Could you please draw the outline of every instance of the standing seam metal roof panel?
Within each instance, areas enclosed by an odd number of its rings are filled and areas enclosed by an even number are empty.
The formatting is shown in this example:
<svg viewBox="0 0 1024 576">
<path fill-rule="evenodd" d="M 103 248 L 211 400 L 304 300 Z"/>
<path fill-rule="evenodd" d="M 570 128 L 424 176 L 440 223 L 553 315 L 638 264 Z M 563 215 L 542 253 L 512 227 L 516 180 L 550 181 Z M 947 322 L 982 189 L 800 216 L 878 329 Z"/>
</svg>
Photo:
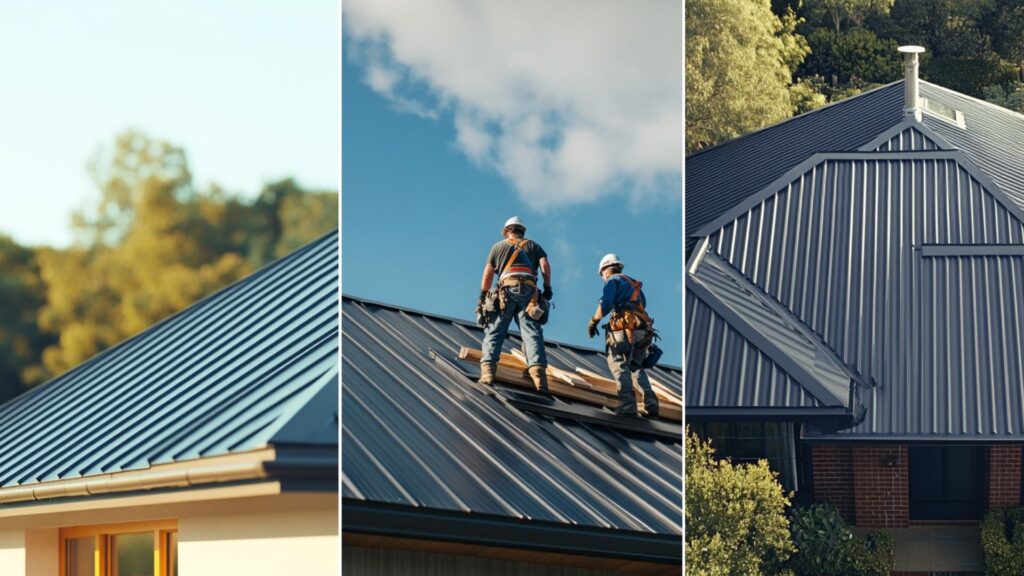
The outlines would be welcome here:
<svg viewBox="0 0 1024 576">
<path fill-rule="evenodd" d="M 0 486 L 13 486 L 143 468 L 158 464 L 252 450 L 268 446 L 277 432 L 287 425 L 324 386 L 336 385 L 338 338 L 338 240 L 336 231 L 317 240 L 93 358 L 65 374 L 30 391 L 0 407 Z M 318 443 L 330 442 L 331 427 L 318 431 Z"/>
<path fill-rule="evenodd" d="M 345 499 L 406 506 L 418 509 L 449 510 L 665 535 L 679 535 L 682 518 L 681 442 L 621 431 L 561 418 L 550 418 L 527 413 L 482 392 L 472 378 L 459 372 L 459 346 L 479 347 L 481 330 L 468 323 L 343 296 L 343 432 L 342 495 Z M 568 369 L 583 365 L 604 373 L 602 355 L 593 351 L 547 342 L 549 363 Z M 653 377 L 681 394 L 680 371 L 659 367 L 651 371 Z M 515 335 L 506 344 L 506 351 L 521 344 Z"/>
<path fill-rule="evenodd" d="M 1019 209 L 998 190 L 992 188 L 960 152 L 822 154 L 808 161 L 805 172 L 708 237 L 711 247 L 814 330 L 844 361 L 879 384 L 864 400 L 869 412 L 862 423 L 837 437 L 1023 438 L 1024 413 L 1005 410 L 1006 406 L 1021 406 L 1021 363 L 995 363 L 995 343 L 1005 357 L 1021 357 L 1024 308 L 1021 304 L 1021 256 L 958 256 L 953 259 L 923 256 L 923 247 L 962 246 L 1024 245 L 1024 228 Z"/>
</svg>

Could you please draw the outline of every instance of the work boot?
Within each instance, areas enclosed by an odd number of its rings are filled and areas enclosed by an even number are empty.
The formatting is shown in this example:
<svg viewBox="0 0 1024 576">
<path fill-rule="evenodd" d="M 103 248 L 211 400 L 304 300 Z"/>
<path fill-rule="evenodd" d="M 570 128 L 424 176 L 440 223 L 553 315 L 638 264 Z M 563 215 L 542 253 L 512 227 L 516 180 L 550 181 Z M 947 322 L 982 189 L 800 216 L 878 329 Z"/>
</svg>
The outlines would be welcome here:
<svg viewBox="0 0 1024 576">
<path fill-rule="evenodd" d="M 549 394 L 546 370 L 546 366 L 540 365 L 529 366 L 529 373 L 534 384 L 536 392 L 545 395 Z"/>
<path fill-rule="evenodd" d="M 649 402 L 645 402 L 644 410 L 645 412 L 645 416 L 651 418 L 657 417 L 659 413 L 659 405 L 656 398 Z"/>
<path fill-rule="evenodd" d="M 631 390 L 628 394 L 619 394 L 619 403 L 613 413 L 617 416 L 637 416 L 637 408 L 635 396 Z"/>
<path fill-rule="evenodd" d="M 494 363 L 480 363 L 481 375 L 478 381 L 481 384 L 490 385 L 494 383 L 496 367 Z"/>
</svg>

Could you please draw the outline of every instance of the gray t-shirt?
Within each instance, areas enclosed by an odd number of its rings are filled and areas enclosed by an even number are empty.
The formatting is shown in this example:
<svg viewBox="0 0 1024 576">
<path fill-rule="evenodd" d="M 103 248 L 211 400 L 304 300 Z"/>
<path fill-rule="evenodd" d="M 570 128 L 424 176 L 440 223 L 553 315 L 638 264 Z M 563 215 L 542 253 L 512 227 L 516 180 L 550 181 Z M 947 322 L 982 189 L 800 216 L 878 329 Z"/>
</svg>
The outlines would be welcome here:
<svg viewBox="0 0 1024 576">
<path fill-rule="evenodd" d="M 491 248 L 487 260 L 500 276 L 505 267 L 515 250 L 518 243 L 522 243 L 522 248 L 506 275 L 521 274 L 529 274 L 537 278 L 540 259 L 547 256 L 543 248 L 534 241 L 527 239 L 513 243 L 506 239 L 498 242 Z"/>
</svg>

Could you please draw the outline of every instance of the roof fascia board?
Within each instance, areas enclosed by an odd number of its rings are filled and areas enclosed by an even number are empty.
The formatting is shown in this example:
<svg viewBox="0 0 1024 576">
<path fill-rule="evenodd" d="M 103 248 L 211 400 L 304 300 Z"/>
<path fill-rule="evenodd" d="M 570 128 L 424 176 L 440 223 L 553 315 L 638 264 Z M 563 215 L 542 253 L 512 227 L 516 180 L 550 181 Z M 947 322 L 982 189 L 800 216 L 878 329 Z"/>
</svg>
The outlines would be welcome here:
<svg viewBox="0 0 1024 576">
<path fill-rule="evenodd" d="M 655 534 L 522 519 L 477 513 L 469 513 L 410 507 L 343 499 L 342 504 L 342 520 L 345 531 L 394 537 L 448 541 L 464 543 L 635 560 L 678 565 L 682 560 L 682 535 Z"/>
<path fill-rule="evenodd" d="M 692 292 L 726 320 L 728 324 L 738 331 L 741 335 L 766 354 L 822 404 L 828 407 L 842 406 L 845 399 L 837 398 L 811 374 L 794 361 L 769 339 L 763 335 L 704 286 L 702 281 L 696 277 L 691 275 L 687 286 Z"/>
<path fill-rule="evenodd" d="M 920 247 L 922 257 L 980 256 L 1024 256 L 1024 245 L 998 244 L 977 244 L 973 245 L 959 244 L 925 244 Z"/>
<path fill-rule="evenodd" d="M 874 139 L 857 149 L 863 152 L 875 152 L 877 148 L 905 130 L 911 128 L 920 132 L 943 150 L 953 150 L 957 149 L 944 138 L 940 136 L 924 124 L 913 118 L 909 118 L 902 121 L 898 124 L 880 134 Z"/>
<path fill-rule="evenodd" d="M 778 126 L 822 111 L 848 102 L 853 99 L 886 89 L 896 84 L 903 83 L 903 78 L 858 94 L 842 100 L 830 103 L 826 105 L 808 111 L 796 116 L 790 117 L 756 130 L 749 132 L 726 141 L 697 151 L 685 157 L 688 159 L 727 145 L 745 138 L 752 135 L 772 129 Z"/>
<path fill-rule="evenodd" d="M 245 459 L 237 458 L 229 460 L 212 462 L 201 459 L 188 463 L 178 463 L 154 466 L 148 469 L 104 474 L 73 479 L 67 479 L 0 488 L 0 505 L 15 503 L 107 494 L 164 488 L 181 488 L 204 484 L 245 481 L 268 478 L 265 463 L 274 458 L 274 450 L 261 450 L 250 453 L 250 457 Z"/>
<path fill-rule="evenodd" d="M 1020 444 L 1024 439 L 1024 435 L 992 436 L 983 436 L 967 435 L 963 436 L 949 435 L 882 435 L 860 434 L 855 435 L 839 434 L 822 434 L 808 433 L 801 435 L 801 441 L 809 444 L 828 443 L 833 444 L 842 443 L 861 444 L 869 442 L 883 444 L 913 444 L 917 445 L 932 444 L 987 445 L 1013 443 Z"/>
</svg>

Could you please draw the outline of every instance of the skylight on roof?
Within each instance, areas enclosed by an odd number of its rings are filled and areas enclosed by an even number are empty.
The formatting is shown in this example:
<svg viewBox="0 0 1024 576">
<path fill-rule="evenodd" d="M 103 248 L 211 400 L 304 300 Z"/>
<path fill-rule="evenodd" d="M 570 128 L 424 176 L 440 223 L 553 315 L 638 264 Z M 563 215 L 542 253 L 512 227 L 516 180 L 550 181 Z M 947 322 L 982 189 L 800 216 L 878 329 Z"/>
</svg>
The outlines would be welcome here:
<svg viewBox="0 0 1024 576">
<path fill-rule="evenodd" d="M 930 115 L 952 124 L 960 128 L 966 128 L 964 116 L 962 112 L 948 105 L 925 98 L 921 98 L 923 110 Z"/>
</svg>

